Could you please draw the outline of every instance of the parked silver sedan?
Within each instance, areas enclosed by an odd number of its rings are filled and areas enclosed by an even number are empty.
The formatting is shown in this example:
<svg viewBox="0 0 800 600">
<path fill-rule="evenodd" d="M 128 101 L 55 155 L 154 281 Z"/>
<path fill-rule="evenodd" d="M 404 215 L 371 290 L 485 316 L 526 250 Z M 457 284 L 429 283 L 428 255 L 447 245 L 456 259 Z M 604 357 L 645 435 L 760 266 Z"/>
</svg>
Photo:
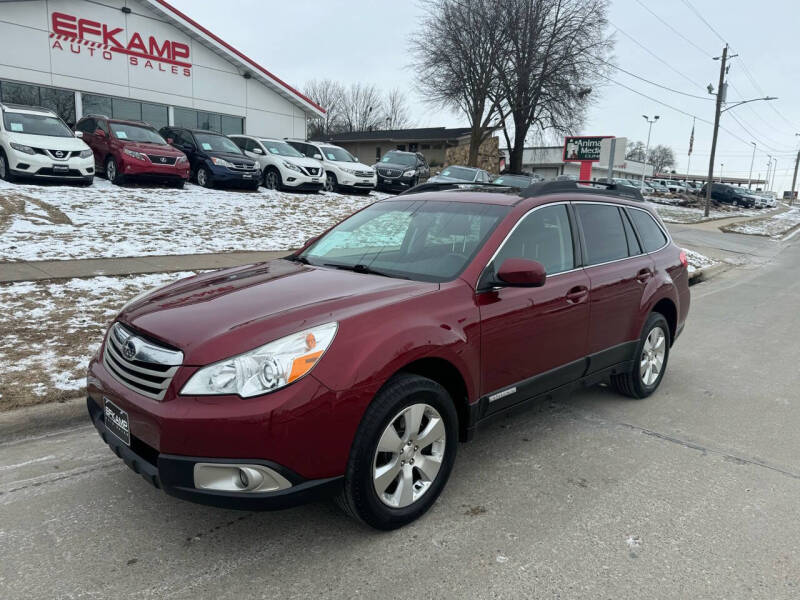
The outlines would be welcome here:
<svg viewBox="0 0 800 600">
<path fill-rule="evenodd" d="M 491 179 L 487 171 L 478 168 L 454 165 L 447 167 L 438 175 L 429 178 L 427 183 L 471 183 L 475 182 L 480 183 L 489 183 Z"/>
</svg>

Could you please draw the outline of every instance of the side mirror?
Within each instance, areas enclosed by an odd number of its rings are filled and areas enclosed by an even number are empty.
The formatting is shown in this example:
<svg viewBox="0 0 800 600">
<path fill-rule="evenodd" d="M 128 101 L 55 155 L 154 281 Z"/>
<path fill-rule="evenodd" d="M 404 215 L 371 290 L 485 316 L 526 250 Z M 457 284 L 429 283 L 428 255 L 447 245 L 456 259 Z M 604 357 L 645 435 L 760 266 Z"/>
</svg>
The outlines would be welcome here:
<svg viewBox="0 0 800 600">
<path fill-rule="evenodd" d="M 314 159 L 319 160 L 323 160 L 323 158 L 321 154 L 315 153 L 313 156 Z"/>
<path fill-rule="evenodd" d="M 510 287 L 539 287 L 545 284 L 546 276 L 545 268 L 540 262 L 536 261 L 518 258 L 511 258 L 504 260 L 497 272 L 497 278 L 504 284 Z"/>
<path fill-rule="evenodd" d="M 264 151 L 259 147 L 254 147 L 252 151 L 254 153 L 260 155 L 264 155 Z"/>
<path fill-rule="evenodd" d="M 78 138 L 82 139 L 83 137 L 83 132 L 81 131 L 75 131 L 74 133 L 76 138 Z"/>
<path fill-rule="evenodd" d="M 99 128 L 95 130 L 94 134 L 99 137 L 102 138 L 106 137 L 106 135 L 105 131 Z"/>
</svg>

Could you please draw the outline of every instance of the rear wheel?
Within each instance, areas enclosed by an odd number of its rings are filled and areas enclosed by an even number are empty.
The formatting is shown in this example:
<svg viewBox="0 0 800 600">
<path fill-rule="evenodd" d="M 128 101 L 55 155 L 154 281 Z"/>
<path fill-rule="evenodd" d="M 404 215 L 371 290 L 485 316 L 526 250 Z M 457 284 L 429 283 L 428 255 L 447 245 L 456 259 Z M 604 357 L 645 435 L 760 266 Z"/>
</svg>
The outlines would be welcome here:
<svg viewBox="0 0 800 600">
<path fill-rule="evenodd" d="M 641 338 L 637 347 L 634 366 L 630 372 L 611 376 L 611 384 L 620 393 L 630 397 L 640 399 L 651 395 L 659 386 L 667 367 L 670 345 L 670 331 L 669 326 L 665 318 L 661 313 L 653 312 L 649 316 L 645 324 Z"/>
<path fill-rule="evenodd" d="M 456 411 L 451 398 L 443 387 L 430 379 L 410 374 L 401 374 L 390 380 L 378 394 L 367 410 L 354 438 L 345 476 L 344 488 L 337 500 L 342 509 L 352 517 L 378 529 L 391 530 L 402 526 L 420 517 L 430 508 L 444 488 L 454 463 L 458 439 Z"/>
<path fill-rule="evenodd" d="M 11 172 L 7 157 L 4 151 L 0 148 L 0 179 L 10 182 L 14 182 L 15 178 Z"/>
</svg>

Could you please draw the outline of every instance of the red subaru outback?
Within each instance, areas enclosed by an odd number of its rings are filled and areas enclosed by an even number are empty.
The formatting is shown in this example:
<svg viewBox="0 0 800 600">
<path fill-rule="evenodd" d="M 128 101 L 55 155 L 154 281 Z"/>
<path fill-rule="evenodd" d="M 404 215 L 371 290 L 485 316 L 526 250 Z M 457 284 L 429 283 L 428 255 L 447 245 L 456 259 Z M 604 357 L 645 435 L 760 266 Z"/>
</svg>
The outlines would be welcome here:
<svg viewBox="0 0 800 600">
<path fill-rule="evenodd" d="M 488 419 L 542 398 L 607 380 L 622 394 L 641 399 L 655 392 L 664 377 L 671 347 L 684 326 L 689 306 L 687 261 L 656 214 L 612 185 L 606 189 L 580 187 L 573 182 L 536 184 L 525 190 L 484 186 L 475 190 L 413 191 L 371 204 L 284 259 L 190 277 L 129 301 L 115 320 L 88 371 L 88 410 L 101 436 L 132 469 L 169 494 L 207 504 L 248 509 L 285 507 L 333 493 L 347 512 L 377 528 L 394 529 L 422 515 L 441 493 L 453 466 L 458 442 L 467 440 Z"/>
<path fill-rule="evenodd" d="M 145 122 L 113 119 L 98 115 L 90 115 L 80 120 L 75 128 L 85 143 L 93 150 L 97 172 L 103 173 L 110 182 L 120 185 L 129 180 L 142 180 L 170 184 L 181 189 L 189 177 L 190 166 L 185 154 L 169 145 L 154 128 Z"/>
</svg>

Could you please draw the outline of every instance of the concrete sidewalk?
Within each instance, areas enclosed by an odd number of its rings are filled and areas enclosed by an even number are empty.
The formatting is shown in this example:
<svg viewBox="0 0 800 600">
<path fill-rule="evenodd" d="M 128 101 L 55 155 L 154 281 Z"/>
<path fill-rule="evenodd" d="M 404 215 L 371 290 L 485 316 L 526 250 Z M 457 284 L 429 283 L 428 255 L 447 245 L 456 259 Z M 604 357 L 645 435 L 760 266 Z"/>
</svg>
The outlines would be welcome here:
<svg viewBox="0 0 800 600">
<path fill-rule="evenodd" d="M 274 259 L 289 254 L 290 250 L 283 251 L 265 251 L 233 252 L 187 255 L 177 255 L 65 260 L 58 260 L 23 262 L 0 262 L 0 283 L 5 282 L 31 281 L 80 277 L 109 276 L 215 269 L 235 266 Z"/>
</svg>

